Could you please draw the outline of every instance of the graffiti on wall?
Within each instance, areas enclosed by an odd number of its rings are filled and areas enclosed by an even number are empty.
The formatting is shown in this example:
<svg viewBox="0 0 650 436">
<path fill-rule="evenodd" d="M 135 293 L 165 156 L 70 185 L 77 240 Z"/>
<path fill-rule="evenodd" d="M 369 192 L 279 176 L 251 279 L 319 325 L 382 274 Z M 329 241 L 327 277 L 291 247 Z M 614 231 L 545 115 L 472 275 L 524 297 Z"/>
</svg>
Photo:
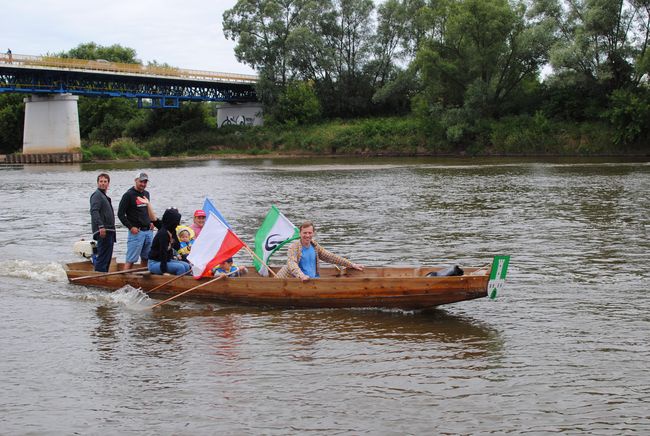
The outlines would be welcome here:
<svg viewBox="0 0 650 436">
<path fill-rule="evenodd" d="M 229 116 L 225 117 L 225 118 L 221 124 L 221 127 L 229 125 L 253 125 L 255 118 L 253 117 L 245 117 L 243 114 L 238 116 Z"/>
</svg>

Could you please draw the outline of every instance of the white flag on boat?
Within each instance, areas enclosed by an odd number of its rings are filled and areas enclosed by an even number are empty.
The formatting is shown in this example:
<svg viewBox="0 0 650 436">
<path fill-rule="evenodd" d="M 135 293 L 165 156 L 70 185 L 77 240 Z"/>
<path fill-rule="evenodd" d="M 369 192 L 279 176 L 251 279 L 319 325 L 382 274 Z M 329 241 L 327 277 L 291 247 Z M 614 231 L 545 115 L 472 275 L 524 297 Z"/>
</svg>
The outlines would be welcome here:
<svg viewBox="0 0 650 436">
<path fill-rule="evenodd" d="M 255 252 L 268 266 L 268 258 L 274 253 L 287 243 L 296 239 L 299 237 L 299 231 L 297 227 L 279 211 L 275 205 L 272 205 L 255 237 Z M 269 273 L 266 267 L 256 258 L 253 264 L 261 276 L 268 276 Z"/>
</svg>

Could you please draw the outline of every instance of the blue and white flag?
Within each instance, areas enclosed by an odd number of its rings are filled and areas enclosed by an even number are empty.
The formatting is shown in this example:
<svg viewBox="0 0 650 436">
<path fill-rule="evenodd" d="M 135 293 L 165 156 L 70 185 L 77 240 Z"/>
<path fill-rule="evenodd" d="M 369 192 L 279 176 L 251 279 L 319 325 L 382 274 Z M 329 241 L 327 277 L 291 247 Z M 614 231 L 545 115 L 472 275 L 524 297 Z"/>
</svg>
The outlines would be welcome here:
<svg viewBox="0 0 650 436">
<path fill-rule="evenodd" d="M 204 203 L 202 209 L 206 214 L 209 218 L 210 213 L 213 213 L 222 222 L 230 229 L 232 228 L 225 218 L 217 209 L 209 198 L 205 197 Z"/>
</svg>

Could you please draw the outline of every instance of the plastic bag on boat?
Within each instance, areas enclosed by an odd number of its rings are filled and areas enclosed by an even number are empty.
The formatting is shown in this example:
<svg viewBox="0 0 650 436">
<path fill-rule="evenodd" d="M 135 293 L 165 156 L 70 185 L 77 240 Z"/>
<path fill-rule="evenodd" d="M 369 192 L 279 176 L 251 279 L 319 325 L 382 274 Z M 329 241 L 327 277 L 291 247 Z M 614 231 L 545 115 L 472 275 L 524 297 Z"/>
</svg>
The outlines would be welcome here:
<svg viewBox="0 0 650 436">
<path fill-rule="evenodd" d="M 433 271 L 426 274 L 426 277 L 445 276 L 462 276 L 464 273 L 463 269 L 461 269 L 458 265 L 454 265 L 454 266 L 438 271 Z"/>
</svg>

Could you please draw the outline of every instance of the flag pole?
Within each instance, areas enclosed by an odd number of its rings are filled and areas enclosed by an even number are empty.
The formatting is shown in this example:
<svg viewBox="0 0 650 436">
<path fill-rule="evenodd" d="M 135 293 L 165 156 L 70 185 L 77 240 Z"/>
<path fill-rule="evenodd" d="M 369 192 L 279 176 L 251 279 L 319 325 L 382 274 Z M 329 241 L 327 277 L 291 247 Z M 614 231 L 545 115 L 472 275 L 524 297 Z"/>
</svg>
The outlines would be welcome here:
<svg viewBox="0 0 650 436">
<path fill-rule="evenodd" d="M 244 246 L 247 251 L 253 258 L 257 260 L 265 267 L 266 267 L 269 272 L 273 277 L 277 278 L 277 274 L 256 254 L 245 242 Z"/>
</svg>

